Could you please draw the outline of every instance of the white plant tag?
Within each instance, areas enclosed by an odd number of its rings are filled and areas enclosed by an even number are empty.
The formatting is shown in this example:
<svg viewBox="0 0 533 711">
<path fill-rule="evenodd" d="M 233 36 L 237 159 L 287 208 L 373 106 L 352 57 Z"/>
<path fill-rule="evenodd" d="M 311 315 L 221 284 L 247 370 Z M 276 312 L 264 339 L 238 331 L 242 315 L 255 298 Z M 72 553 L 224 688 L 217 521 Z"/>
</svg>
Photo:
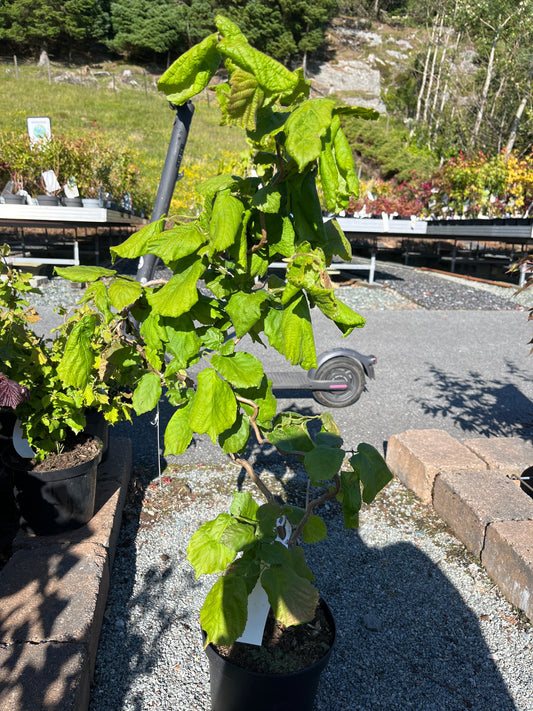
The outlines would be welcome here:
<svg viewBox="0 0 533 711">
<path fill-rule="evenodd" d="M 60 190 L 61 186 L 58 181 L 55 172 L 52 170 L 48 170 L 41 173 L 42 177 L 47 193 L 51 194 L 59 190 Z"/>
<path fill-rule="evenodd" d="M 13 446 L 18 455 L 24 458 L 28 458 L 30 459 L 34 457 L 35 453 L 30 446 L 26 438 L 24 438 L 22 430 L 20 421 L 17 419 L 14 426 L 12 438 Z"/>
<path fill-rule="evenodd" d="M 254 588 L 248 598 L 248 614 L 246 626 L 242 635 L 235 641 L 261 646 L 265 627 L 268 615 L 270 609 L 270 605 L 267 594 L 258 580 Z M 278 534 L 276 540 L 287 546 L 291 533 L 291 526 L 287 519 L 283 515 L 277 522 L 278 527 L 285 526 L 285 534 L 282 540 Z"/>
</svg>

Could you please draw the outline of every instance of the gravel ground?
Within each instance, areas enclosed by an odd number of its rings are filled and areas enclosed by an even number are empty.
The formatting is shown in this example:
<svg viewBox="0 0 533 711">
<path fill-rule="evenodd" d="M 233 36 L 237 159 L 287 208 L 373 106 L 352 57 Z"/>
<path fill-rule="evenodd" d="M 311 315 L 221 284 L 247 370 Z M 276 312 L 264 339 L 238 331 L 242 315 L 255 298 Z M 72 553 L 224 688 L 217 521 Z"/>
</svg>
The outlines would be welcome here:
<svg viewBox="0 0 533 711">
<path fill-rule="evenodd" d="M 329 539 L 306 550 L 318 586 L 335 615 L 338 633 L 334 654 L 321 680 L 315 711 L 359 711 L 382 710 L 449 711 L 474 708 L 480 711 L 533 710 L 532 627 L 517 610 L 505 601 L 481 568 L 439 519 L 397 482 L 393 482 L 374 505 L 363 512 L 359 532 L 344 532 L 336 503 L 325 512 Z M 196 580 L 184 557 L 187 543 L 196 526 L 227 507 L 231 489 L 237 485 L 239 471 L 221 459 L 206 457 L 199 445 L 197 458 L 180 458 L 158 479 L 153 463 L 148 467 L 136 454 L 134 477 L 117 550 L 93 683 L 90 711 L 210 710 L 207 662 L 203 652 L 196 619 L 210 581 Z M 339 296 L 367 316 L 369 311 L 443 311 L 441 324 L 453 329 L 453 311 L 524 311 L 530 304 L 524 295 L 516 300 L 509 289 L 438 276 L 417 270 L 380 264 L 376 278 L 384 287 L 339 286 Z M 303 496 L 303 473 L 276 460 L 263 475 L 295 502 Z M 54 322 L 50 310 L 56 302 L 73 303 L 80 293 L 53 280 L 34 303 L 46 312 L 42 329 Z M 406 401 L 403 423 L 417 426 L 417 411 Z M 145 437 L 134 435 L 134 447 L 140 447 Z M 379 393 L 374 389 L 358 413 Z M 504 376 L 492 391 L 505 390 Z M 440 397 L 445 397 L 451 386 L 447 379 Z M 354 406 L 338 413 L 341 421 Z M 473 417 L 466 400 L 459 403 Z M 459 361 L 468 354 L 457 352 Z M 407 321 L 399 314 L 403 329 Z"/>
</svg>

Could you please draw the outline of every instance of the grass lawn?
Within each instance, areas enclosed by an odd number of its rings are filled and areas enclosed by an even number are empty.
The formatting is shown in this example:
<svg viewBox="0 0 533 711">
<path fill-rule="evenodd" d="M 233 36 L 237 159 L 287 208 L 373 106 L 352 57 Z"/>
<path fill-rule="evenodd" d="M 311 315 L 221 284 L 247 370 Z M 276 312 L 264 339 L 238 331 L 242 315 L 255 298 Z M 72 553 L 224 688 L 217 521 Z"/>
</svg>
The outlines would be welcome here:
<svg viewBox="0 0 533 711">
<path fill-rule="evenodd" d="M 33 116 L 50 116 L 53 133 L 77 136 L 96 131 L 104 133 L 110 142 L 135 149 L 138 153 L 139 167 L 149 186 L 151 194 L 155 195 L 172 128 L 174 115 L 163 94 L 157 92 L 145 75 L 135 76 L 139 85 L 134 88 L 117 80 L 112 82 L 109 76 L 94 81 L 94 86 L 88 86 L 54 82 L 54 77 L 65 71 L 53 66 L 50 85 L 46 70 L 28 66 L 20 67 L 17 79 L 12 67 L 0 64 L 0 70 L 3 74 L 2 107 L 0 114 L 0 128 L 20 133 L 26 133 L 26 118 Z M 195 210 L 191 183 L 199 177 L 215 174 L 221 164 L 230 167 L 238 158 L 241 151 L 246 150 L 246 139 L 239 129 L 219 125 L 220 116 L 215 99 L 209 103 L 204 99 L 195 102 L 195 112 L 182 166 L 185 176 L 176 189 L 173 210 L 184 213 Z M 74 77 L 81 75 L 80 70 L 70 70 Z"/>
</svg>

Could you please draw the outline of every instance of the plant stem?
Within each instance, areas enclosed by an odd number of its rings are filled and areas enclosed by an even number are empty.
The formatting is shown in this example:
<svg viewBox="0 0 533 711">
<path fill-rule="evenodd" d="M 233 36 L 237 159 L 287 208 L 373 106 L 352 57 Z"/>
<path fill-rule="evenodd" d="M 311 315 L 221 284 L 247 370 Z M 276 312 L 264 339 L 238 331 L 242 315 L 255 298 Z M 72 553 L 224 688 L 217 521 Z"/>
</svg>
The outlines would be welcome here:
<svg viewBox="0 0 533 711">
<path fill-rule="evenodd" d="M 254 469 L 251 463 L 247 459 L 241 458 L 231 454 L 230 457 L 239 465 L 244 468 L 250 478 L 263 494 L 269 503 L 273 504 L 277 504 L 276 498 L 264 483 Z"/>
<path fill-rule="evenodd" d="M 335 497 L 341 489 L 341 481 L 339 476 L 337 473 L 334 478 L 335 484 L 334 488 L 327 491 L 319 497 L 311 501 L 307 504 L 305 513 L 299 524 L 294 530 L 289 540 L 288 545 L 290 547 L 295 544 L 302 532 L 306 524 L 310 518 L 314 508 L 324 503 L 328 500 Z"/>
</svg>

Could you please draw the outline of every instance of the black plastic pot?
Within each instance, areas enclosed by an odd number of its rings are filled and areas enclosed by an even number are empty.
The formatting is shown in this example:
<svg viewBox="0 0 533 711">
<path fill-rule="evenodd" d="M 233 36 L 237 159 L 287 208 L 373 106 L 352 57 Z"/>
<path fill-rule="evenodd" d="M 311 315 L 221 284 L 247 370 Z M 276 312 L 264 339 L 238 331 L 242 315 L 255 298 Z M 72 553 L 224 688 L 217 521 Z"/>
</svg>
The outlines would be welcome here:
<svg viewBox="0 0 533 711">
<path fill-rule="evenodd" d="M 208 658 L 210 669 L 211 703 L 212 711 L 243 711 L 247 710 L 260 711 L 312 711 L 318 687 L 320 675 L 327 665 L 333 648 L 334 640 L 331 646 L 321 659 L 311 666 L 297 672 L 282 674 L 270 674 L 254 672 L 237 666 L 218 654 L 213 645 L 208 645 L 205 650 Z M 335 624 L 331 612 L 325 603 L 321 602 L 328 621 L 335 634 Z"/>
<path fill-rule="evenodd" d="M 101 461 L 103 461 L 107 458 L 109 443 L 109 424 L 101 412 L 91 409 L 87 409 L 85 412 L 86 424 L 84 430 L 85 433 L 96 437 L 102 442 L 102 456 Z"/>
<path fill-rule="evenodd" d="M 52 195 L 37 195 L 37 201 L 40 206 L 57 206 L 61 204 L 59 197 Z"/>
<path fill-rule="evenodd" d="M 25 196 L 16 194 L 3 194 L 4 199 L 6 204 L 25 204 L 26 200 Z"/>
<path fill-rule="evenodd" d="M 93 516 L 95 500 L 97 468 L 102 456 L 100 451 L 92 460 L 67 469 L 59 469 L 48 471 L 25 470 L 11 459 L 5 458 L 4 468 L 13 473 L 15 498 L 23 527 L 38 535 L 49 535 L 80 527 L 89 521 Z"/>
<path fill-rule="evenodd" d="M 62 199 L 62 204 L 66 207 L 83 207 L 83 203 L 81 197 L 70 198 L 64 197 Z"/>
</svg>

